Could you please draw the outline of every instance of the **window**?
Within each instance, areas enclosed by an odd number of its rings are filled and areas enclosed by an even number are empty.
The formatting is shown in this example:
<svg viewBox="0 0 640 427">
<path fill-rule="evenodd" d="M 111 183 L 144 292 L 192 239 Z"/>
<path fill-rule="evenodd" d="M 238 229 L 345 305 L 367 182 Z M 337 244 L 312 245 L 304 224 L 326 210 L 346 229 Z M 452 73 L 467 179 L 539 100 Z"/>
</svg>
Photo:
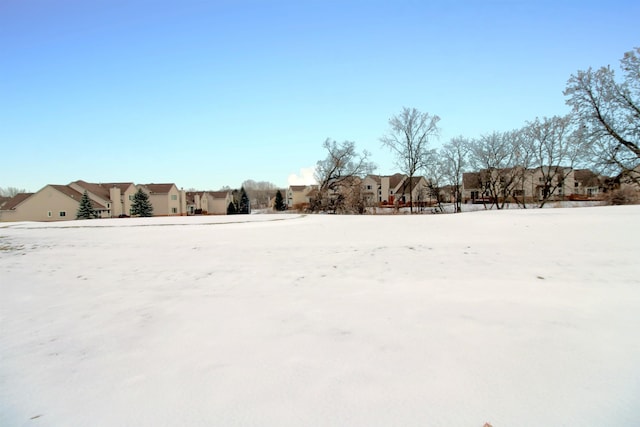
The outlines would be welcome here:
<svg viewBox="0 0 640 427">
<path fill-rule="evenodd" d="M 110 209 L 111 205 L 110 203 L 107 203 L 107 207 L 106 205 L 107 209 Z"/>
<path fill-rule="evenodd" d="M 134 195 L 129 195 L 128 197 L 130 201 L 133 201 L 134 199 Z"/>
<path fill-rule="evenodd" d="M 176 199 L 177 201 L 177 195 L 171 195 L 171 200 L 175 201 Z"/>
<path fill-rule="evenodd" d="M 177 214 L 177 208 L 173 207 L 171 209 L 171 213 L 173 214 Z"/>
<path fill-rule="evenodd" d="M 372 188 L 372 186 L 371 185 L 367 185 L 366 188 L 367 190 L 371 190 Z"/>
<path fill-rule="evenodd" d="M 50 211 L 48 211 L 47 214 L 48 217 L 52 217 L 52 212 Z"/>
<path fill-rule="evenodd" d="M 60 211 L 59 214 L 60 217 L 64 217 L 66 216 L 66 212 L 64 211 Z"/>
<path fill-rule="evenodd" d="M 577 188 L 579 187 L 579 183 L 577 182 L 578 181 L 574 182 L 574 187 Z"/>
</svg>

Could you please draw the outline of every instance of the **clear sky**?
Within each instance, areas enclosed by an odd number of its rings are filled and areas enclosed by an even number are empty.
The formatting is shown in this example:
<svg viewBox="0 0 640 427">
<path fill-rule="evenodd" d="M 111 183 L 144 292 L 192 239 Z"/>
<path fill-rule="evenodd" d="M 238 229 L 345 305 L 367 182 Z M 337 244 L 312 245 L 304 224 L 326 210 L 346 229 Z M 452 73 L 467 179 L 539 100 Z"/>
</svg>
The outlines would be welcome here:
<svg viewBox="0 0 640 427">
<path fill-rule="evenodd" d="M 21 187 L 34 192 L 49 183 L 65 184 L 78 179 L 94 182 L 175 182 L 179 187 L 215 190 L 225 185 L 237 188 L 244 180 L 269 181 L 284 188 L 325 156 L 321 145 L 326 138 L 355 141 L 358 148 L 370 151 L 380 174 L 395 173 L 394 158 L 378 141 L 388 130 L 388 119 L 406 106 L 441 116 L 441 135 L 434 148 L 458 135 L 477 137 L 484 133 L 514 129 L 537 117 L 568 113 L 562 92 L 570 75 L 580 69 L 610 64 L 616 68 L 623 53 L 640 45 L 640 1 L 582 1 L 373 1 L 141 0 L 0 0 L 0 187 Z"/>
</svg>

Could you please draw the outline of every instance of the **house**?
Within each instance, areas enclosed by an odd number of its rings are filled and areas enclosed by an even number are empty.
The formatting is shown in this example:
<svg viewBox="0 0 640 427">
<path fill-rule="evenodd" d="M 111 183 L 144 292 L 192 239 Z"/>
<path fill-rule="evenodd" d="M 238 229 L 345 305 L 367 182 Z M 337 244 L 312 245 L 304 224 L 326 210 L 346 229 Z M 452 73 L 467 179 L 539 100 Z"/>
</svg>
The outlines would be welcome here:
<svg viewBox="0 0 640 427">
<path fill-rule="evenodd" d="M 424 177 L 418 176 L 414 176 L 410 181 L 407 175 L 399 173 L 387 176 L 373 175 L 367 175 L 362 181 L 362 189 L 363 195 L 368 205 L 381 204 L 409 203 L 411 193 L 414 203 L 427 201 L 428 195 L 428 182 Z"/>
<path fill-rule="evenodd" d="M 153 216 L 166 216 L 187 215 L 186 191 L 177 189 L 175 184 L 171 183 L 155 184 L 150 184 L 138 185 L 137 188 L 141 189 L 149 196 L 149 200 L 153 208 Z"/>
<path fill-rule="evenodd" d="M 427 205 L 431 200 L 428 182 L 423 176 L 415 176 L 410 179 L 409 177 L 405 176 L 403 180 L 393 189 L 394 196 L 396 201 L 401 204 L 407 204 L 413 201 L 414 205 Z"/>
<path fill-rule="evenodd" d="M 516 199 L 521 201 L 525 199 L 532 201 L 535 188 L 533 181 L 532 170 L 526 170 L 520 167 L 497 169 L 493 168 L 485 169 L 475 172 L 469 172 L 463 173 L 462 186 L 461 190 L 463 203 L 490 203 L 495 200 L 496 194 L 501 195 L 505 193 L 515 201 Z"/>
<path fill-rule="evenodd" d="M 588 200 L 601 198 L 607 190 L 607 178 L 597 174 L 588 169 L 574 170 L 574 186 L 571 197 L 577 200 L 584 199 Z"/>
<path fill-rule="evenodd" d="M 17 221 L 21 221 L 21 211 L 17 209 L 24 201 L 35 193 L 19 193 L 12 197 L 3 197 L 0 201 L 0 222 Z"/>
<path fill-rule="evenodd" d="M 531 169 L 526 169 L 519 167 L 499 169 L 485 169 L 475 172 L 463 173 L 463 185 L 462 194 L 464 203 L 488 203 L 492 201 L 491 197 L 497 195 L 500 202 L 504 200 L 505 193 L 508 201 L 531 202 L 540 201 L 547 197 L 551 200 L 565 200 L 572 199 L 577 200 L 597 199 L 606 187 L 606 178 L 598 175 L 587 169 L 575 170 L 569 167 L 557 166 L 544 166 Z"/>
<path fill-rule="evenodd" d="M 374 206 L 381 202 L 382 202 L 381 177 L 378 175 L 370 175 L 365 176 L 361 183 L 362 189 L 362 194 L 364 201 L 367 206 Z"/>
<path fill-rule="evenodd" d="M 81 193 L 87 191 L 89 198 L 93 201 L 105 207 L 104 210 L 98 211 L 98 215 L 103 218 L 115 218 L 130 215 L 133 198 L 137 190 L 136 186 L 132 182 L 114 183 L 89 183 L 82 180 L 77 180 L 68 185 Z"/>
<path fill-rule="evenodd" d="M 178 190 L 175 184 L 151 184 L 135 186 L 132 182 L 108 183 L 90 183 L 82 180 L 78 180 L 66 185 L 47 185 L 37 192 L 21 194 L 4 202 L 0 208 L 0 221 L 51 221 L 76 219 L 76 215 L 82 195 L 86 191 L 94 209 L 100 218 L 112 218 L 130 215 L 134 196 L 139 187 L 147 193 L 154 210 L 153 216 L 187 215 L 186 192 Z"/>
<path fill-rule="evenodd" d="M 464 203 L 476 203 L 484 193 L 484 189 L 482 183 L 481 176 L 480 172 L 463 172 L 462 187 L 462 198 Z"/>
<path fill-rule="evenodd" d="M 187 215 L 197 215 L 202 214 L 201 206 L 200 201 L 200 192 L 194 191 L 186 191 L 185 194 L 186 211 Z"/>
<path fill-rule="evenodd" d="M 229 204 L 233 201 L 233 197 L 230 191 L 223 190 L 225 191 L 211 191 L 203 192 L 200 196 L 200 204 L 203 214 L 216 215 L 226 215 Z"/>
<path fill-rule="evenodd" d="M 286 201 L 288 209 L 302 209 L 308 206 L 311 200 L 311 196 L 313 196 L 309 194 L 314 190 L 318 190 L 318 185 L 291 185 L 288 189 L 286 195 Z"/>
<path fill-rule="evenodd" d="M 51 221 L 74 220 L 76 217 L 82 193 L 67 185 L 55 185 L 49 184 L 44 187 L 35 193 L 25 193 L 19 194 L 10 200 L 4 203 L 0 212 L 0 221 Z M 108 210 L 106 206 L 97 202 L 92 199 L 92 206 L 96 211 L 103 212 Z"/>
</svg>

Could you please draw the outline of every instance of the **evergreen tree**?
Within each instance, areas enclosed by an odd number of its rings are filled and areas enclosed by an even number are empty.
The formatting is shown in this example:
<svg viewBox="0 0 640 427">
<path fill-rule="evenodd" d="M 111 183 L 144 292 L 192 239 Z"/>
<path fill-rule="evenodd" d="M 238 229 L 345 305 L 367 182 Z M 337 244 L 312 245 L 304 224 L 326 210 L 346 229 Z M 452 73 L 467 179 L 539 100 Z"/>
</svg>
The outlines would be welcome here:
<svg viewBox="0 0 640 427">
<path fill-rule="evenodd" d="M 243 186 L 241 189 L 240 203 L 239 201 L 238 213 L 241 214 L 249 214 L 250 212 L 250 204 L 249 199 Z"/>
<path fill-rule="evenodd" d="M 275 196 L 275 200 L 274 207 L 276 211 L 284 211 L 286 207 L 285 203 L 284 202 L 282 194 L 280 190 L 278 190 Z"/>
<path fill-rule="evenodd" d="M 86 190 L 85 190 L 81 199 L 77 213 L 76 219 L 88 219 L 97 218 L 97 213 L 92 206 L 91 201 Z"/>
<path fill-rule="evenodd" d="M 131 206 L 131 215 L 134 216 L 147 217 L 151 217 L 153 213 L 153 209 L 152 205 L 149 200 L 149 196 L 141 189 L 138 189 L 134 196 L 132 205 Z"/>
<path fill-rule="evenodd" d="M 233 201 L 231 201 L 228 206 L 227 209 L 227 215 L 232 215 L 237 213 L 235 205 Z"/>
</svg>

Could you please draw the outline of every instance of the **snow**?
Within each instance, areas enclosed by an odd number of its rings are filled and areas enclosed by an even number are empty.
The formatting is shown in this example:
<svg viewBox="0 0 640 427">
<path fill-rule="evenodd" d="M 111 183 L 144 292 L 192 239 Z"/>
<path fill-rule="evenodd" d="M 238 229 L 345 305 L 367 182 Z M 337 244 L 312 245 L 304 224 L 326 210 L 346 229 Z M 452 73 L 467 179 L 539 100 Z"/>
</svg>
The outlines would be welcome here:
<svg viewBox="0 0 640 427">
<path fill-rule="evenodd" d="M 479 426 L 601 425 L 640 426 L 640 206 L 563 209 L 490 211 L 447 215 L 343 216 L 325 215 L 268 215 L 98 220 L 56 223 L 17 223 L 0 225 L 0 426 L 147 426 L 170 425 L 207 426 Z"/>
</svg>

